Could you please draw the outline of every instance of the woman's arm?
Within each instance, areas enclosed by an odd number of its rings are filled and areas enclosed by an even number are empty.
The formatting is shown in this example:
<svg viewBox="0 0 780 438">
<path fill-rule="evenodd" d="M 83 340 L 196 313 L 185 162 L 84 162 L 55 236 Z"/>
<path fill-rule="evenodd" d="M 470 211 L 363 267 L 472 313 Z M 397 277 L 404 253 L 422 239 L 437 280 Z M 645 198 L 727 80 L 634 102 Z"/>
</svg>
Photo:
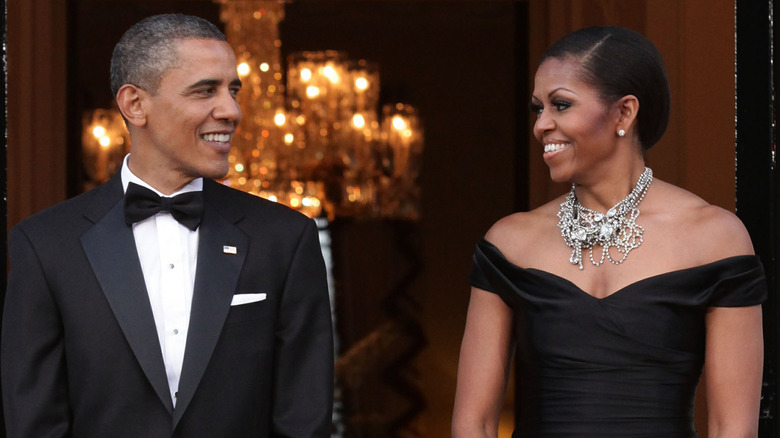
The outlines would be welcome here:
<svg viewBox="0 0 780 438">
<path fill-rule="evenodd" d="M 757 437 L 759 409 L 763 364 L 763 346 L 762 315 L 760 306 L 731 308 L 721 307 L 710 308 L 706 317 L 706 346 L 705 373 L 708 409 L 709 438 L 736 438 Z"/>
<path fill-rule="evenodd" d="M 476 288 L 472 288 L 464 336 L 462 342 L 458 369 L 457 384 L 452 425 L 452 437 L 458 438 L 497 437 L 498 422 L 506 389 L 506 384 L 511 360 L 512 328 L 512 311 L 498 295 Z"/>
<path fill-rule="evenodd" d="M 710 307 L 706 316 L 706 343 L 704 373 L 708 408 L 708 437 L 713 438 L 731 438 L 756 437 L 757 433 L 763 364 L 763 338 L 761 305 L 745 307 Z M 708 206 L 697 214 L 697 224 L 703 236 L 707 236 L 702 243 L 701 250 L 715 260 L 733 256 L 753 254 L 752 242 L 742 222 L 733 214 L 715 206 Z"/>
</svg>

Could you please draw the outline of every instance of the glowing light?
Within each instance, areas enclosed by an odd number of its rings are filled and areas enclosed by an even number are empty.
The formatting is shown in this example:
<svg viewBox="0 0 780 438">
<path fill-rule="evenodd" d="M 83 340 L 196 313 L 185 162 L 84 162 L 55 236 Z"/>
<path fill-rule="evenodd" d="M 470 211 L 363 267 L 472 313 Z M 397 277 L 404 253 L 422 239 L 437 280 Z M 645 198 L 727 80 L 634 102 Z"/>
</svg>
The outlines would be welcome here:
<svg viewBox="0 0 780 438">
<path fill-rule="evenodd" d="M 360 91 L 363 91 L 367 89 L 369 85 L 368 80 L 364 77 L 359 77 L 355 80 L 355 84 L 356 88 Z"/>
<path fill-rule="evenodd" d="M 306 121 L 306 120 L 305 116 L 301 115 L 298 115 L 296 118 L 296 123 L 300 124 L 298 125 L 303 125 Z"/>
<path fill-rule="evenodd" d="M 402 131 L 402 136 L 406 138 L 410 138 L 412 135 L 412 130 L 410 129 L 406 129 Z"/>
<path fill-rule="evenodd" d="M 398 115 L 394 115 L 392 119 L 392 124 L 393 128 L 399 131 L 405 130 L 407 128 L 407 124 L 403 117 L 402 117 Z"/>
<path fill-rule="evenodd" d="M 111 141 L 109 137 L 107 136 L 103 136 L 99 138 L 99 143 L 102 147 L 106 148 L 109 146 L 110 146 Z"/>
<path fill-rule="evenodd" d="M 364 116 L 358 113 L 357 113 L 353 115 L 352 119 L 352 123 L 355 128 L 362 129 L 365 125 L 365 120 Z"/>
<path fill-rule="evenodd" d="M 274 117 L 274 123 L 278 126 L 280 127 L 284 125 L 286 121 L 286 117 L 283 113 L 279 112 Z"/>
<path fill-rule="evenodd" d="M 305 68 L 303 69 L 302 69 L 300 73 L 301 79 L 303 82 L 307 82 L 311 79 L 312 75 L 311 69 Z"/>
<path fill-rule="evenodd" d="M 294 208 L 298 208 L 300 205 L 300 200 L 297 198 L 294 198 L 290 199 L 290 206 Z"/>
<path fill-rule="evenodd" d="M 238 65 L 237 70 L 238 74 L 242 77 L 246 76 L 250 73 L 250 69 L 249 65 L 245 62 L 243 62 Z"/>
<path fill-rule="evenodd" d="M 242 172 L 244 171 L 244 167 L 243 164 L 239 163 L 234 166 L 234 167 L 237 172 Z"/>
<path fill-rule="evenodd" d="M 260 64 L 260 70 L 264 72 L 265 72 L 269 71 L 270 67 L 268 63 L 263 62 L 263 63 Z"/>
<path fill-rule="evenodd" d="M 320 93 L 320 91 L 318 87 L 314 86 L 308 86 L 306 89 L 306 93 L 307 97 L 312 98 L 317 97 Z"/>
<path fill-rule="evenodd" d="M 106 132 L 106 130 L 103 126 L 97 125 L 99 126 L 95 126 L 93 130 L 93 134 L 95 138 L 99 139 L 105 136 Z"/>
<path fill-rule="evenodd" d="M 273 202 L 277 202 L 278 200 L 276 196 L 274 195 L 269 195 L 267 199 Z"/>
<path fill-rule="evenodd" d="M 324 67 L 322 71 L 324 76 L 325 76 L 329 79 L 331 83 L 335 83 L 334 84 L 339 82 L 339 76 L 335 69 L 330 65 L 328 65 Z"/>
<path fill-rule="evenodd" d="M 294 138 L 293 134 L 289 133 L 288 133 L 284 135 L 284 140 L 285 144 L 289 145 L 293 143 L 294 139 Z"/>
</svg>

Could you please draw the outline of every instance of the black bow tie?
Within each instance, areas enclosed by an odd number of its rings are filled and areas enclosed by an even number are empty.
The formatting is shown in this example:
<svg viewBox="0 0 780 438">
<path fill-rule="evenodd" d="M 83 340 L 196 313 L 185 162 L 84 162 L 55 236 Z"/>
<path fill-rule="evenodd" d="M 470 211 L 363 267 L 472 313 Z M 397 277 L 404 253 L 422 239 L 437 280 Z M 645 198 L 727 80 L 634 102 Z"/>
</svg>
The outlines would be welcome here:
<svg viewBox="0 0 780 438">
<path fill-rule="evenodd" d="M 172 197 L 161 197 L 151 190 L 142 186 L 129 182 L 125 195 L 125 222 L 129 225 L 146 219 L 160 212 L 168 212 L 181 224 L 193 231 L 197 229 L 201 221 L 203 210 L 203 199 L 201 191 L 186 192 Z"/>
</svg>

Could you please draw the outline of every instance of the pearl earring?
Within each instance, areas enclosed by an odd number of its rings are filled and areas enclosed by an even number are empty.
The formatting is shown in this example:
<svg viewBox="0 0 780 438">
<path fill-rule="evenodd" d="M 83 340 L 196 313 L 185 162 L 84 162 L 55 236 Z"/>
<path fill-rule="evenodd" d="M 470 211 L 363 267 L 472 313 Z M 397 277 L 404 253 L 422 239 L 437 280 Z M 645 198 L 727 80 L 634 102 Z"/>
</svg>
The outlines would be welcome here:
<svg viewBox="0 0 780 438">
<path fill-rule="evenodd" d="M 626 133 L 625 130 L 621 129 L 618 132 L 618 136 L 620 137 L 624 137 Z"/>
</svg>

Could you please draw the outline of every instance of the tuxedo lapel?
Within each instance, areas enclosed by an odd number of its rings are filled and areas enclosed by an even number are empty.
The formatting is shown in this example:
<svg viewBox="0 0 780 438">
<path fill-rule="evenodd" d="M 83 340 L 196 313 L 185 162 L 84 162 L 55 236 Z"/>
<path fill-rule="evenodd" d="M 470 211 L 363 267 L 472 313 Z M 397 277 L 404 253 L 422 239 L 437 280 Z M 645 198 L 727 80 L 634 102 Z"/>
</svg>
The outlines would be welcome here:
<svg viewBox="0 0 780 438">
<path fill-rule="evenodd" d="M 193 295 L 188 336 L 173 421 L 174 430 L 190 402 L 207 367 L 223 328 L 249 245 L 249 239 L 235 224 L 242 216 L 229 207 L 225 201 L 213 193 L 213 181 L 204 181 L 205 212 L 200 228 L 197 269 Z"/>
<path fill-rule="evenodd" d="M 121 186 L 118 177 L 114 179 L 99 190 L 106 192 L 98 195 L 92 209 L 86 213 L 87 217 L 96 222 L 81 238 L 82 245 L 105 296 L 135 356 L 149 381 L 169 412 L 174 412 L 166 376 L 164 364 L 153 315 L 131 227 L 127 226 L 124 221 L 124 210 Z"/>
</svg>

